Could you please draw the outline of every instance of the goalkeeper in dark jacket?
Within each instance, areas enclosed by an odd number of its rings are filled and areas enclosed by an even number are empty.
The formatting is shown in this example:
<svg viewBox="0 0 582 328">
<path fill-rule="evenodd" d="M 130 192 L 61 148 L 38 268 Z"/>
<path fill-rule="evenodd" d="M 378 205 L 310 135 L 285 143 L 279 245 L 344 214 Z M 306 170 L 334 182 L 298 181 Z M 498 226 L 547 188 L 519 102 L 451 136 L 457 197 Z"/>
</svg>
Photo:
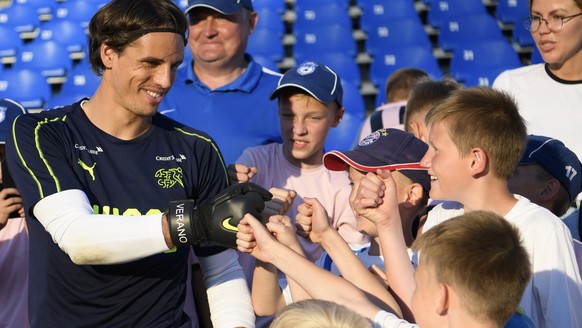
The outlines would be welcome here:
<svg viewBox="0 0 582 328">
<path fill-rule="evenodd" d="M 204 273 L 214 327 L 254 326 L 254 315 L 247 287 L 234 250 L 220 246 L 209 240 L 216 239 L 220 244 L 228 246 L 235 232 L 218 228 L 236 226 L 241 211 L 260 213 L 269 194 L 250 185 L 237 186 L 222 193 L 229 183 L 219 148 L 207 134 L 180 124 L 157 113 L 159 104 L 175 80 L 176 70 L 183 58 L 187 22 L 181 10 L 171 0 L 113 0 L 99 10 L 90 23 L 90 61 L 95 72 L 102 76 L 102 81 L 92 97 L 65 107 L 39 113 L 22 115 L 16 119 L 7 146 L 8 163 L 17 186 L 22 195 L 30 237 L 29 320 L 32 327 L 191 327 L 191 320 L 183 311 L 186 292 L 188 255 L 192 243 Z M 188 212 L 179 213 L 180 203 L 173 203 L 171 215 L 162 214 L 170 209 L 169 202 L 187 198 Z M 216 220 L 221 226 L 212 226 Z"/>
</svg>

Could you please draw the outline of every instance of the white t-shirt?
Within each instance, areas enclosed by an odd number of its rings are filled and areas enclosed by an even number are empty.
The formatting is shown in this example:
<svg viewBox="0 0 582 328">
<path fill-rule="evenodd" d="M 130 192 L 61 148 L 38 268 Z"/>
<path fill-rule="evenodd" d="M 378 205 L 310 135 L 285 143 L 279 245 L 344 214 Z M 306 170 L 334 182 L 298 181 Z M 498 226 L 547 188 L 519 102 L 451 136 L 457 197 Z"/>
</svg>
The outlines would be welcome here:
<svg viewBox="0 0 582 328">
<path fill-rule="evenodd" d="M 494 81 L 493 88 L 506 91 L 514 96 L 518 104 L 521 116 L 526 120 L 528 134 L 544 135 L 560 140 L 580 158 L 582 158 L 582 81 L 569 81 L 561 80 L 546 69 L 545 64 L 536 64 L 502 72 Z"/>
<path fill-rule="evenodd" d="M 527 287 L 519 305 L 539 328 L 550 327 L 582 327 L 582 282 L 573 247 L 573 241 L 569 230 L 560 219 L 544 208 L 530 202 L 527 198 L 515 195 L 518 200 L 517 204 L 504 216 L 507 220 L 515 225 L 520 232 L 524 246 L 530 255 L 533 272 L 533 277 Z M 427 231 L 439 223 L 465 213 L 460 206 L 445 209 L 439 204 L 429 212 L 423 231 Z"/>
</svg>

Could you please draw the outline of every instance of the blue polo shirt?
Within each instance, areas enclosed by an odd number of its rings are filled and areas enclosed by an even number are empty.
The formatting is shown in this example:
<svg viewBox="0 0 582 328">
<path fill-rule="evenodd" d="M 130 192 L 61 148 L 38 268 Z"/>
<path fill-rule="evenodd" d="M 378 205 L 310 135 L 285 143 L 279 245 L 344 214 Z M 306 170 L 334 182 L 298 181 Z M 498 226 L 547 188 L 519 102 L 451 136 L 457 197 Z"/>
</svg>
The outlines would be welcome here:
<svg viewBox="0 0 582 328">
<path fill-rule="evenodd" d="M 207 133 L 216 141 L 222 152 L 227 165 L 235 162 L 245 148 L 275 142 L 282 142 L 280 131 L 277 100 L 270 100 L 269 96 L 276 87 L 280 78 L 281 74 L 263 67 L 255 61 L 247 54 L 247 58 L 250 62 L 245 72 L 233 82 L 213 90 L 198 79 L 190 65 L 185 66 L 186 74 L 180 75 L 171 90 L 167 95 L 159 108 L 159 112 L 191 127 L 202 130 Z"/>
</svg>

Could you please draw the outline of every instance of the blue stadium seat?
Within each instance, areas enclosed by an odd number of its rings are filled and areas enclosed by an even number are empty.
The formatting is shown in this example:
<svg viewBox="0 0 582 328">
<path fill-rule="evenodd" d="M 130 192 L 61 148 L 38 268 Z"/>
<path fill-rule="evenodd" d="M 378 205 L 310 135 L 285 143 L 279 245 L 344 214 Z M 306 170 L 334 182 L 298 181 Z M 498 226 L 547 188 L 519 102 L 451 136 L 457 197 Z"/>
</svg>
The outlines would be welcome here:
<svg viewBox="0 0 582 328">
<path fill-rule="evenodd" d="M 346 53 L 351 56 L 355 56 L 357 52 L 357 46 L 353 36 L 353 32 L 351 27 L 346 27 L 339 24 L 333 24 L 321 26 L 295 26 L 294 33 L 296 41 L 293 50 L 295 56 L 305 57 L 312 53 L 327 51 L 341 51 Z"/>
<path fill-rule="evenodd" d="M 267 57 L 276 62 L 280 62 L 283 58 L 285 54 L 285 49 L 282 40 L 282 35 L 267 28 L 258 28 L 253 31 L 248 40 L 247 49 L 247 53 L 254 55 L 260 55 Z"/>
<path fill-rule="evenodd" d="M 97 76 L 92 70 L 87 61 L 82 61 L 76 64 L 68 73 L 65 81 L 61 87 L 60 94 L 81 95 L 89 97 L 95 92 L 101 81 L 101 77 Z"/>
<path fill-rule="evenodd" d="M 14 29 L 19 34 L 21 38 L 30 38 L 27 36 L 33 33 L 39 28 L 41 23 L 39 17 L 36 12 L 35 8 L 22 5 L 13 5 L 0 10 L 0 24 L 8 26 Z"/>
<path fill-rule="evenodd" d="M 466 43 L 454 52 L 450 64 L 450 75 L 457 81 L 469 87 L 474 86 L 490 86 L 499 73 L 507 69 L 516 68 L 522 66 L 519 56 L 509 42 L 505 41 L 476 41 L 472 43 Z"/>
<path fill-rule="evenodd" d="M 92 17 L 96 12 L 102 4 L 93 0 L 71 0 L 59 3 L 55 10 L 55 14 L 52 19 L 62 19 L 71 21 L 76 23 L 80 25 L 82 29 L 87 29 L 90 21 Z M 104 3 L 108 1 L 103 0 Z"/>
<path fill-rule="evenodd" d="M 285 11 L 287 6 L 285 0 L 253 0 L 253 6 L 255 11 L 259 11 L 262 9 L 267 8 L 271 10 L 275 10 L 279 15 L 282 15 Z"/>
<path fill-rule="evenodd" d="M 46 102 L 50 99 L 52 90 L 50 86 L 46 81 L 45 77 L 39 72 L 27 69 L 18 69 L 14 68 L 4 70 L 0 76 L 0 98 L 10 98 L 20 103 L 28 110 L 36 110 L 44 108 Z"/>
<path fill-rule="evenodd" d="M 370 80 L 377 89 L 385 90 L 385 84 L 388 77 L 395 71 L 399 69 L 408 67 L 422 69 L 433 79 L 441 79 L 443 74 L 437 60 L 433 55 L 431 50 L 426 49 L 426 47 L 416 45 L 402 46 L 385 52 L 374 57 L 370 67 Z M 378 92 L 375 103 L 377 107 L 386 101 L 384 92 Z"/>
<path fill-rule="evenodd" d="M 69 105 L 81 100 L 82 99 L 91 95 L 80 94 L 66 93 L 60 93 L 52 96 L 48 101 L 45 109 L 48 110 Z"/>
<path fill-rule="evenodd" d="M 23 40 L 20 38 L 18 33 L 12 28 L 4 25 L 0 25 L 0 62 L 3 64 L 11 64 L 15 62 L 20 49 L 24 44 Z"/>
<path fill-rule="evenodd" d="M 44 76 L 48 79 L 49 83 L 63 83 L 59 80 L 66 76 L 68 70 L 72 69 L 72 61 L 66 48 L 66 47 L 55 41 L 51 40 L 35 40 L 23 46 L 19 58 L 13 66 L 21 69 L 25 68 L 29 69 L 40 70 L 43 76 Z M 53 79 L 59 79 L 55 82 L 52 82 Z"/>
<path fill-rule="evenodd" d="M 38 38 L 42 40 L 53 40 L 65 46 L 67 50 L 73 59 L 78 59 L 83 58 L 86 52 L 88 43 L 88 36 L 80 26 L 72 21 L 64 20 L 53 20 L 43 23 L 41 26 L 39 36 Z"/>
<path fill-rule="evenodd" d="M 39 19 L 47 14 L 48 17 L 52 16 L 54 8 L 56 5 L 56 0 L 13 0 L 13 5 L 23 5 L 29 7 L 34 8 L 39 18 Z"/>
<path fill-rule="evenodd" d="M 295 5 L 296 18 L 295 22 L 295 26 L 321 26 L 331 24 L 338 24 L 352 29 L 352 21 L 348 11 L 348 7 L 343 4 L 336 2 L 320 2 L 314 1 L 312 2 L 306 2 Z"/>
<path fill-rule="evenodd" d="M 351 83 L 352 82 L 347 81 L 342 78 L 343 98 L 343 104 L 346 113 L 353 115 L 356 119 L 360 120 L 364 120 L 366 116 L 366 112 L 365 103 L 358 86 Z"/>
<path fill-rule="evenodd" d="M 531 56 L 531 64 L 537 64 L 545 62 L 541 54 L 536 46 L 534 46 L 533 49 Z"/>
<path fill-rule="evenodd" d="M 317 5 L 324 5 L 332 3 L 337 4 L 343 7 L 347 10 L 350 6 L 350 1 L 348 0 L 295 0 L 295 2 L 294 7 L 295 11 L 300 11 L 310 6 Z M 269 0 L 267 1 L 271 1 L 273 0 Z"/>
<path fill-rule="evenodd" d="M 361 29 L 368 34 L 375 30 L 376 26 L 381 26 L 390 20 L 406 18 L 415 19 L 421 22 L 420 17 L 415 9 L 414 0 L 390 0 L 389 2 L 385 0 L 359 0 L 358 4 L 362 10 L 362 14 L 360 20 Z"/>
<path fill-rule="evenodd" d="M 514 26 L 523 24 L 521 20 L 529 15 L 529 0 L 498 0 L 496 10 L 496 16 L 499 21 L 505 24 L 513 24 Z"/>
<path fill-rule="evenodd" d="M 487 12 L 482 0 L 430 0 L 430 8 L 427 14 L 427 23 L 434 28 L 441 30 L 446 27 L 446 22 L 465 15 L 474 14 L 486 14 Z"/>
<path fill-rule="evenodd" d="M 361 74 L 360 69 L 353 57 L 343 52 L 336 51 L 334 52 L 325 51 L 327 52 L 307 53 L 300 56 L 295 56 L 296 62 L 301 63 L 307 61 L 315 61 L 324 64 L 333 70 L 344 80 L 358 87 L 361 85 Z"/>
<path fill-rule="evenodd" d="M 372 56 L 382 53 L 401 46 L 416 45 L 424 47 L 428 50 L 431 50 L 433 46 L 431 41 L 424 28 L 423 24 L 417 18 L 400 18 L 402 19 L 387 20 L 381 25 L 377 25 L 374 30 L 368 32 L 366 42 L 366 51 Z"/>
<path fill-rule="evenodd" d="M 535 45 L 535 42 L 531 33 L 531 32 L 526 29 L 522 22 L 514 24 L 514 30 L 513 28 L 512 35 L 513 41 L 523 47 L 530 47 Z"/>
<path fill-rule="evenodd" d="M 324 147 L 325 151 L 336 150 L 342 150 L 340 151 L 350 150 L 356 138 L 362 123 L 364 119 L 360 119 L 356 116 L 346 111 L 343 116 L 342 120 L 338 126 L 330 129 Z"/>
<path fill-rule="evenodd" d="M 486 13 L 487 14 L 476 14 L 460 16 L 448 21 L 440 31 L 438 38 L 438 44 L 445 52 L 452 52 L 460 45 L 467 42 L 472 42 L 476 40 L 507 40 L 494 17 Z"/>
<path fill-rule="evenodd" d="M 431 51 L 422 46 L 414 45 L 398 47 L 378 55 L 374 57 L 370 66 L 370 81 L 377 87 L 384 89 L 385 82 L 388 76 L 398 69 L 409 67 L 421 69 L 427 72 L 432 79 L 439 79 L 443 76 L 438 61 L 433 55 Z"/>
<path fill-rule="evenodd" d="M 276 8 L 265 7 L 263 8 L 254 8 L 258 15 L 258 19 L 256 29 L 268 29 L 281 37 L 286 33 L 285 24 L 281 15 Z"/>
</svg>

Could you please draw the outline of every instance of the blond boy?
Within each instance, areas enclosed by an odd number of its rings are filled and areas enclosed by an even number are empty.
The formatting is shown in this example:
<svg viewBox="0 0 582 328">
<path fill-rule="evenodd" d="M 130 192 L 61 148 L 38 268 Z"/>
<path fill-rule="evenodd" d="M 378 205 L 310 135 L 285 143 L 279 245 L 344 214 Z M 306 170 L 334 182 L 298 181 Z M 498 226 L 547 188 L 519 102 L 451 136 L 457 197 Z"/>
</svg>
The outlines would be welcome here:
<svg viewBox="0 0 582 328">
<path fill-rule="evenodd" d="M 538 327 L 577 327 L 582 325 L 582 318 L 579 310 L 582 306 L 582 284 L 574 253 L 571 234 L 561 220 L 547 210 L 522 197 L 510 194 L 507 183 L 523 151 L 526 140 L 526 127 L 513 99 L 504 93 L 487 88 L 471 88 L 456 91 L 442 103 L 430 110 L 425 117 L 429 131 L 429 149 L 422 162 L 431 176 L 431 198 L 456 201 L 463 204 L 464 208 L 446 208 L 440 204 L 430 212 L 423 231 L 428 230 L 444 221 L 461 214 L 479 210 L 487 210 L 505 218 L 519 229 L 533 265 L 533 278 L 527 286 L 520 305 Z M 396 232 L 400 227 L 397 211 L 393 210 L 394 202 L 390 195 L 393 188 L 392 178 L 385 171 L 370 179 L 360 191 L 357 212 L 371 220 L 378 226 L 382 248 L 387 259 L 386 276 L 397 294 L 409 305 L 415 289 L 412 267 L 406 256 L 404 243 Z M 496 241 L 482 240 L 483 244 Z"/>
</svg>

